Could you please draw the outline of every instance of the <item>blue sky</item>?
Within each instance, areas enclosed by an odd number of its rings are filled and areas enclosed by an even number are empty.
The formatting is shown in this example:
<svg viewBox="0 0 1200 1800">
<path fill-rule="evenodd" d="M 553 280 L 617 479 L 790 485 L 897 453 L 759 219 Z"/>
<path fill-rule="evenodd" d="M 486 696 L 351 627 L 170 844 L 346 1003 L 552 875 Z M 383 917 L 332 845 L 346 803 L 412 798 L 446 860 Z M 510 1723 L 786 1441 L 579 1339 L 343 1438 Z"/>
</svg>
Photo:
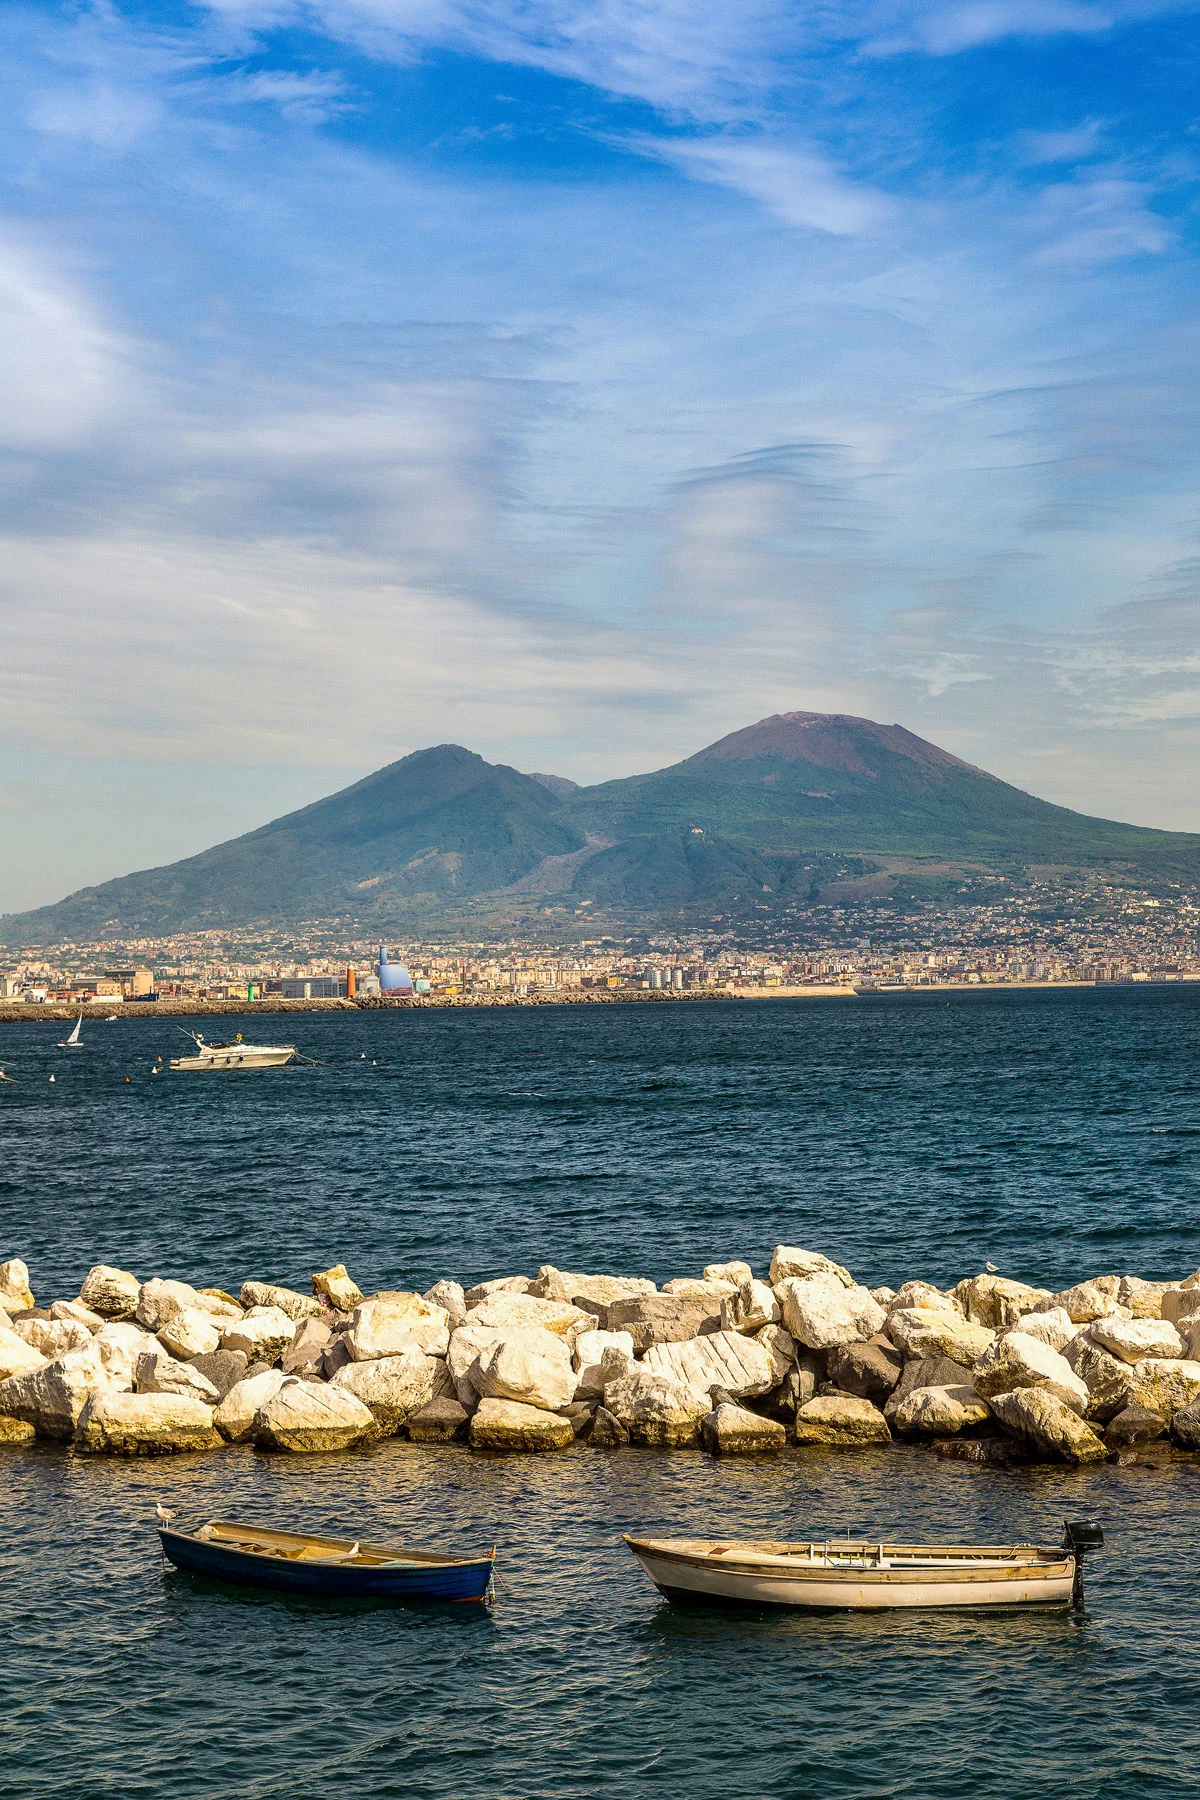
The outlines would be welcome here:
<svg viewBox="0 0 1200 1800">
<path fill-rule="evenodd" d="M 426 743 L 459 740 L 493 758 L 591 780 L 662 765 L 769 711 L 809 707 L 897 720 L 1028 789 L 1090 812 L 1200 830 L 1197 456 L 1200 451 L 1195 6 L 1054 0 L 822 5 L 615 0 L 106 0 L 9 4 L 0 13 L 0 462 L 0 908 L 38 904 L 73 886 L 200 849 Z"/>
</svg>

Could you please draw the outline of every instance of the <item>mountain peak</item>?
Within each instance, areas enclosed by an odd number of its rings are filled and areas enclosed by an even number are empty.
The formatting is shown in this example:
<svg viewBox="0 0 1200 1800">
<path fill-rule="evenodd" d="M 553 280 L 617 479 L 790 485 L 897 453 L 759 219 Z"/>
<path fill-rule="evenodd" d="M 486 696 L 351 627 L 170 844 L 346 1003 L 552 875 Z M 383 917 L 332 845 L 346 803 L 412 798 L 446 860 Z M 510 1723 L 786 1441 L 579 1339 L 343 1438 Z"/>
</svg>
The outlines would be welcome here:
<svg viewBox="0 0 1200 1800">
<path fill-rule="evenodd" d="M 921 767 L 973 769 L 971 765 L 897 724 L 887 725 L 852 715 L 796 711 L 772 715 L 721 739 L 687 759 L 689 763 L 762 759 L 805 763 L 815 767 L 872 777 L 879 775 L 879 752 L 901 757 Z"/>
</svg>

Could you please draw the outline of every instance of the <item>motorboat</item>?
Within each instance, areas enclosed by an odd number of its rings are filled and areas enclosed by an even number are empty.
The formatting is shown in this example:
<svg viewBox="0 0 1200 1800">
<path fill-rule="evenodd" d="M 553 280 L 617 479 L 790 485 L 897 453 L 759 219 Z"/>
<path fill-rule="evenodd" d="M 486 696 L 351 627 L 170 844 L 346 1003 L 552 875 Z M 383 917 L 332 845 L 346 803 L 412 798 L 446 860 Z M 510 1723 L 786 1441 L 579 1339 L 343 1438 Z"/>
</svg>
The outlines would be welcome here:
<svg viewBox="0 0 1200 1800">
<path fill-rule="evenodd" d="M 495 1548 L 485 1555 L 460 1558 L 425 1550 L 259 1527 L 235 1521 L 212 1520 L 191 1531 L 175 1529 L 169 1522 L 158 1526 L 163 1555 L 178 1569 L 235 1583 L 317 1596 L 465 1602 L 484 1602 L 488 1598 L 495 1566 Z M 174 1516 L 161 1507 L 159 1515 L 169 1520 Z"/>
<path fill-rule="evenodd" d="M 292 1061 L 299 1053 L 294 1045 L 255 1045 L 244 1043 L 239 1033 L 234 1040 L 206 1042 L 200 1034 L 188 1033 L 196 1046 L 195 1053 L 170 1060 L 170 1069 L 178 1071 L 198 1071 L 281 1067 Z"/>
<path fill-rule="evenodd" d="M 657 1589 L 675 1604 L 726 1603 L 836 1610 L 868 1610 L 902 1608 L 1031 1608 L 1065 1606 L 1082 1598 L 1081 1565 L 1086 1552 L 1103 1546 L 1103 1529 L 1091 1521 L 1066 1524 L 1063 1543 L 1050 1547 L 1028 1544 L 996 1546 L 906 1544 L 844 1540 L 799 1543 L 635 1538 L 625 1535 L 625 1541 Z"/>
</svg>

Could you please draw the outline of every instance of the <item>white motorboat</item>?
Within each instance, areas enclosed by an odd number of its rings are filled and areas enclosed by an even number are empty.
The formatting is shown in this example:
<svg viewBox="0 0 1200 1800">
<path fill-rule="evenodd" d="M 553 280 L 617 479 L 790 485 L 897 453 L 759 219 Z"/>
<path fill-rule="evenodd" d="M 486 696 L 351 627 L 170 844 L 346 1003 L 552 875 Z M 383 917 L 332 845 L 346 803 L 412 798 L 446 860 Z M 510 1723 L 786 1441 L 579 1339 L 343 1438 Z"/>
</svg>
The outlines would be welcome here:
<svg viewBox="0 0 1200 1800">
<path fill-rule="evenodd" d="M 1029 1608 L 1065 1606 L 1082 1597 L 1081 1564 L 1085 1552 L 1103 1545 L 1103 1532 L 1097 1524 L 1067 1524 L 1063 1544 L 1053 1547 L 1024 1544 L 1002 1546 L 924 1545 L 835 1541 L 798 1543 L 624 1538 L 654 1585 L 669 1601 L 679 1604 L 729 1603 L 836 1610 L 948 1607 Z"/>
<path fill-rule="evenodd" d="M 199 1071 L 282 1067 L 298 1055 L 295 1045 L 256 1045 L 244 1043 L 239 1033 L 234 1040 L 206 1042 L 199 1034 L 189 1033 L 196 1047 L 195 1053 L 170 1060 L 170 1069 L 178 1071 Z"/>
</svg>

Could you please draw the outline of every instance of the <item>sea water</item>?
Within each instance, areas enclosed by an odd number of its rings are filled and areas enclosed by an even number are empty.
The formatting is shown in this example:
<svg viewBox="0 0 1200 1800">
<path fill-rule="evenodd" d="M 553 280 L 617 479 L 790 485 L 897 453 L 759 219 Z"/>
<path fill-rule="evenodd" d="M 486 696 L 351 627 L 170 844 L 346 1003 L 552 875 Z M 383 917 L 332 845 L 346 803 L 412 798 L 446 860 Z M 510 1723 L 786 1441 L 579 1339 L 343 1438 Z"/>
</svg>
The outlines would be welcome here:
<svg viewBox="0 0 1200 1800">
<path fill-rule="evenodd" d="M 77 1458 L 59 1445 L 2 1450 L 0 1794 L 84 1800 L 271 1800 L 332 1792 L 438 1800 L 634 1800 L 634 1796 L 1102 1796 L 1190 1793 L 1200 1742 L 1193 1662 L 1200 1465 L 1156 1452 L 1130 1468 L 994 1470 L 945 1461 L 915 1446 L 845 1455 L 793 1450 L 773 1462 L 715 1462 L 698 1452 L 572 1450 L 551 1458 L 495 1458 L 392 1441 L 364 1454 L 294 1460 L 244 1451 L 135 1464 Z M 317 1066 L 225 1076 L 151 1072 L 187 1043 L 169 1018 L 85 1018 L 83 1050 L 58 1051 L 59 1024 L 0 1026 L 0 1253 L 25 1256 L 40 1298 L 72 1295 L 93 1260 L 233 1288 L 250 1276 L 306 1286 L 312 1270 L 343 1259 L 365 1289 L 558 1267 L 673 1276 L 737 1255 L 764 1271 L 779 1240 L 826 1251 L 871 1285 L 920 1275 L 944 1283 L 985 1266 L 1052 1287 L 1107 1269 L 1177 1277 L 1200 1265 L 1196 1177 L 1198 993 L 1183 989 L 427 1011 L 223 1019 L 208 1031 L 295 1040 Z M 1096 1516 L 1108 1530 L 1080 1614 L 814 1616 L 669 1610 L 620 1544 L 621 1532 L 817 1537 L 841 1533 L 978 1540 L 1055 1539 L 1064 1516 Z M 497 1546 L 504 1587 L 494 1608 L 398 1609 L 244 1593 L 162 1569 L 152 1531 L 158 1500 L 191 1517 L 228 1515 L 469 1550 Z"/>
</svg>

